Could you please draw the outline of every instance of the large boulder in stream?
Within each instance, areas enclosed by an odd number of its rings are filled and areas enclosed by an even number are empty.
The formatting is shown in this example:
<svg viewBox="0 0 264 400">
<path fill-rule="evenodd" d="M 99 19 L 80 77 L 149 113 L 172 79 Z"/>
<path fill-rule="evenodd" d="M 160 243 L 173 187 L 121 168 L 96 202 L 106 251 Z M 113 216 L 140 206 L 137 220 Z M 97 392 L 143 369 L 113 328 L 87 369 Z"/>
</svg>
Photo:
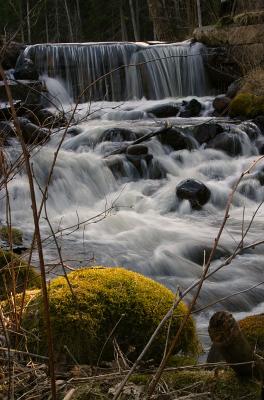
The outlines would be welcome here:
<svg viewBox="0 0 264 400">
<path fill-rule="evenodd" d="M 208 202 L 211 196 L 211 193 L 207 186 L 205 185 L 201 182 L 197 180 L 193 179 L 187 179 L 183 181 L 182 181 L 177 185 L 176 189 L 176 193 L 177 197 L 181 200 L 189 200 L 190 203 L 193 209 L 199 209 Z"/>
<path fill-rule="evenodd" d="M 170 128 L 172 129 L 165 131 L 162 134 L 158 135 L 158 138 L 163 145 L 166 145 L 172 147 L 174 151 L 186 149 L 188 150 L 192 150 L 194 146 L 192 140 L 185 134 L 174 128 Z"/>
<path fill-rule="evenodd" d="M 167 103 L 163 104 L 159 104 L 147 109 L 146 112 L 149 114 L 153 115 L 158 118 L 165 118 L 176 117 L 179 111 L 179 105 L 175 103 Z"/>
<path fill-rule="evenodd" d="M 41 128 L 36 125 L 32 123 L 27 119 L 19 116 L 18 120 L 22 135 L 25 142 L 25 143 L 32 144 L 32 143 L 36 144 L 40 144 L 45 142 L 49 139 L 50 133 L 48 129 Z"/>
<path fill-rule="evenodd" d="M 241 140 L 237 134 L 225 132 L 223 132 L 219 134 L 214 138 L 208 142 L 207 147 L 222 151 L 226 153 L 231 156 L 237 156 L 241 154 L 242 153 L 242 149 Z"/>
<path fill-rule="evenodd" d="M 16 80 L 30 80 L 37 81 L 39 77 L 39 73 L 36 68 L 36 67 L 32 60 L 25 58 L 21 64 L 17 65 L 14 72 L 14 76 Z"/>
<path fill-rule="evenodd" d="M 64 277 L 58 277 L 49 283 L 50 312 L 54 342 L 54 350 L 58 360 L 72 361 L 72 357 L 80 363 L 94 365 L 99 364 L 103 361 L 113 361 L 115 357 L 115 341 L 108 340 L 115 325 L 114 335 L 117 343 L 123 353 L 129 356 L 129 360 L 135 360 L 142 350 L 159 322 L 170 308 L 175 299 L 175 294 L 164 286 L 140 274 L 122 268 L 100 267 L 78 269 L 68 275 L 68 284 Z M 25 307 L 22 324 L 23 328 L 36 334 L 29 336 L 29 351 L 35 351 L 47 355 L 46 332 L 43 326 L 45 319 L 43 312 L 43 298 L 40 291 L 31 301 L 29 307 Z M 153 358 L 156 362 L 160 362 L 167 340 L 167 334 L 169 325 L 172 332 L 176 332 L 185 316 L 187 311 L 186 305 L 181 301 L 174 311 L 172 317 L 160 330 L 147 354 L 148 359 Z M 197 354 L 199 347 L 193 318 L 188 319 L 173 352 L 175 354 L 179 352 Z M 65 350 L 66 345 L 69 352 L 70 358 Z"/>
<path fill-rule="evenodd" d="M 222 116 L 227 115 L 229 110 L 229 106 L 231 102 L 231 99 L 226 96 L 218 96 L 214 99 L 213 104 L 214 109 L 218 115 Z"/>
</svg>

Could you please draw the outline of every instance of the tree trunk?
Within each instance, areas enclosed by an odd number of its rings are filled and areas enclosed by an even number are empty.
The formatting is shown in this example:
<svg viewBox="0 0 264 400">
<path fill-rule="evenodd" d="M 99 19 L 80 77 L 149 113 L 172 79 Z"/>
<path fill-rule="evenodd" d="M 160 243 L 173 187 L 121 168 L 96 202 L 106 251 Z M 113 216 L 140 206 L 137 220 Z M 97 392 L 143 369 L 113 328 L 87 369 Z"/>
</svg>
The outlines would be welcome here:
<svg viewBox="0 0 264 400">
<path fill-rule="evenodd" d="M 135 10 L 134 5 L 134 4 L 133 0 L 129 0 L 130 11 L 131 15 L 132 22 L 134 35 L 135 41 L 139 41 L 140 40 L 139 35 L 137 23 Z"/>
<path fill-rule="evenodd" d="M 197 10 L 198 22 L 198 26 L 201 27 L 202 27 L 202 18 L 201 5 L 200 0 L 196 0 L 197 2 Z"/>
<path fill-rule="evenodd" d="M 263 380 L 264 374 L 264 364 L 262 360 L 258 359 L 241 330 L 233 315 L 225 311 L 214 313 L 210 321 L 208 331 L 214 347 L 214 351 L 219 352 L 227 363 L 231 366 L 238 376 L 253 377 L 259 380 Z M 211 357 L 211 362 L 214 360 Z M 211 356 L 213 352 L 211 349 Z"/>
<path fill-rule="evenodd" d="M 121 33 L 122 41 L 126 41 L 128 40 L 127 29 L 125 21 L 125 18 L 123 6 L 123 0 L 121 0 L 120 5 L 120 17 Z"/>
<path fill-rule="evenodd" d="M 148 5 L 150 17 L 153 23 L 153 27 L 154 35 L 155 39 L 162 41 L 171 41 L 176 39 L 175 34 L 172 27 L 171 18 L 168 14 L 167 9 L 164 5 L 164 3 L 159 0 L 148 0 Z"/>
<path fill-rule="evenodd" d="M 28 41 L 28 43 L 31 43 L 31 32 L 30 15 L 30 9 L 29 0 L 27 0 L 26 3 L 26 7 L 27 17 L 26 15 L 27 25 Z"/>
<path fill-rule="evenodd" d="M 72 26 L 71 19 L 68 6 L 67 1 L 68 0 L 64 0 L 64 4 L 67 17 L 68 21 L 69 32 L 70 36 L 70 42 L 74 42 L 74 38 Z"/>
</svg>

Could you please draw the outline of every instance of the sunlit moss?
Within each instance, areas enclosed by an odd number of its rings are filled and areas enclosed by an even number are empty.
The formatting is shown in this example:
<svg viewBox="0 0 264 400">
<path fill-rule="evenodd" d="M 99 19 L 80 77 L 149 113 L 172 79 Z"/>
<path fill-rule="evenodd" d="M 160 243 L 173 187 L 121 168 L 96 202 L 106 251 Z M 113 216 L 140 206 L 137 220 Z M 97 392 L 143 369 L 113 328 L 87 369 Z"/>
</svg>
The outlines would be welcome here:
<svg viewBox="0 0 264 400">
<path fill-rule="evenodd" d="M 123 352 L 128 355 L 128 359 L 134 359 L 141 351 L 163 317 L 172 305 L 174 300 L 174 294 L 164 286 L 139 274 L 120 268 L 107 268 L 98 267 L 78 270 L 69 274 L 70 288 L 64 277 L 54 279 L 49 285 L 50 312 L 56 352 L 65 354 L 65 346 L 78 361 L 84 363 L 96 363 L 101 352 L 101 360 L 112 360 L 114 356 L 112 341 L 114 337 Z M 46 342 L 41 297 L 35 301 L 35 308 L 24 316 L 24 326 L 28 329 L 33 330 L 39 336 L 40 340 L 38 351 L 42 353 L 46 350 Z M 196 353 L 199 347 L 193 320 L 189 319 L 174 352 L 181 351 L 188 353 Z M 157 361 L 162 358 L 167 335 L 168 323 L 154 341 L 146 357 L 155 359 Z M 187 309 L 182 301 L 175 311 L 171 325 L 171 334 L 175 333 Z M 114 332 L 109 339 L 109 335 L 116 325 Z"/>
<path fill-rule="evenodd" d="M 255 315 L 247 317 L 240 321 L 239 320 L 239 324 L 242 330 L 247 338 L 253 349 L 254 349 L 264 355 L 264 314 L 258 314 L 260 315 Z"/>
<path fill-rule="evenodd" d="M 252 118 L 258 115 L 260 115 L 264 114 L 264 96 L 257 96 L 253 94 L 249 93 L 239 93 L 232 101 L 230 104 L 229 113 L 231 117 L 242 116 L 249 118 Z"/>
</svg>

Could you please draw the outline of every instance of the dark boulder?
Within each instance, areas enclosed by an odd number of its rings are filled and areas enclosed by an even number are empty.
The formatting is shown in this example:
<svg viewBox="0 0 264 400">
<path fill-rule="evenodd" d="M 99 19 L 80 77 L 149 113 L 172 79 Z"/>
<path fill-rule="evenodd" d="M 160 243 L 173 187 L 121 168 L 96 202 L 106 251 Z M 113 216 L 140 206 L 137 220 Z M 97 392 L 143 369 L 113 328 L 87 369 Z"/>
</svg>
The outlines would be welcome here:
<svg viewBox="0 0 264 400">
<path fill-rule="evenodd" d="M 17 65 L 14 72 L 14 76 L 16 80 L 30 80 L 37 81 L 39 77 L 39 73 L 36 68 L 36 67 L 31 59 L 25 58 L 22 63 Z"/>
<path fill-rule="evenodd" d="M 219 134 L 213 139 L 208 142 L 207 147 L 210 148 L 223 151 L 229 155 L 232 156 L 236 156 L 241 154 L 242 152 L 242 148 L 241 141 L 239 137 L 239 135 L 231 133 L 224 132 Z"/>
<path fill-rule="evenodd" d="M 40 128 L 36 125 L 32 123 L 27 119 L 19 116 L 18 120 L 22 135 L 25 142 L 30 144 L 32 143 L 36 144 L 40 144 L 46 142 L 49 138 L 49 130 L 42 128 Z"/>
<path fill-rule="evenodd" d="M 184 101 L 182 104 L 182 110 L 179 115 L 181 117 L 185 118 L 198 117 L 200 114 L 202 109 L 202 105 L 201 104 L 198 100 L 194 99 L 192 99 L 192 100 L 188 102 Z"/>
<path fill-rule="evenodd" d="M 222 126 L 220 124 L 216 123 L 206 123 L 195 127 L 193 135 L 194 135 L 194 137 L 198 142 L 200 144 L 206 143 L 212 139 L 214 139 L 216 135 L 223 132 L 224 130 Z"/>
<path fill-rule="evenodd" d="M 101 136 L 100 140 L 103 141 L 119 142 L 126 141 L 132 141 L 136 140 L 136 134 L 132 131 L 127 129 L 121 128 L 110 128 L 106 130 L 105 130 Z"/>
<path fill-rule="evenodd" d="M 7 120 L 11 120 L 12 118 L 12 113 L 10 104 L 7 102 L 5 103 L 0 103 L 0 120 L 6 121 Z M 16 111 L 17 113 L 19 109 L 20 109 L 21 101 L 14 101 L 13 104 Z"/>
<path fill-rule="evenodd" d="M 201 182 L 197 180 L 193 179 L 186 179 L 178 184 L 176 189 L 176 193 L 177 197 L 181 200 L 189 200 L 190 203 L 193 209 L 199 209 L 208 202 L 211 196 L 211 193 L 209 189 Z"/>
<path fill-rule="evenodd" d="M 229 110 L 229 106 L 231 101 L 231 99 L 225 96 L 218 96 L 214 99 L 213 104 L 214 110 L 220 115 L 227 115 Z"/>
<path fill-rule="evenodd" d="M 176 117 L 179 111 L 179 105 L 174 103 L 169 103 L 165 104 L 160 104 L 150 108 L 145 111 L 149 114 L 151 114 L 158 118 L 163 118 Z"/>
<path fill-rule="evenodd" d="M 80 127 L 76 126 L 71 126 L 67 131 L 67 133 L 73 136 L 78 136 L 82 131 L 82 129 Z"/>
<path fill-rule="evenodd" d="M 126 150 L 126 156 L 127 160 L 131 162 L 141 175 L 142 173 L 142 161 L 145 161 L 148 166 L 149 164 L 153 158 L 153 156 L 152 155 L 148 153 L 148 147 L 144 145 L 139 144 L 137 145 L 133 145 L 129 146 Z"/>
<path fill-rule="evenodd" d="M 36 123 L 46 128 L 55 128 L 60 126 L 64 126 L 67 122 L 64 116 L 62 115 L 55 114 L 49 110 L 47 109 L 41 109 L 36 111 L 34 115 Z"/>
<path fill-rule="evenodd" d="M 131 145 L 127 147 L 126 153 L 127 155 L 131 155 L 142 156 L 140 155 L 146 156 L 144 155 L 148 154 L 148 147 L 144 145 L 138 144 L 136 145 Z"/>
<path fill-rule="evenodd" d="M 166 145 L 172 147 L 174 151 L 186 149 L 191 150 L 192 150 L 194 146 L 192 141 L 188 136 L 174 128 L 171 129 L 167 131 L 166 131 L 158 136 L 158 138 L 163 145 Z"/>
</svg>

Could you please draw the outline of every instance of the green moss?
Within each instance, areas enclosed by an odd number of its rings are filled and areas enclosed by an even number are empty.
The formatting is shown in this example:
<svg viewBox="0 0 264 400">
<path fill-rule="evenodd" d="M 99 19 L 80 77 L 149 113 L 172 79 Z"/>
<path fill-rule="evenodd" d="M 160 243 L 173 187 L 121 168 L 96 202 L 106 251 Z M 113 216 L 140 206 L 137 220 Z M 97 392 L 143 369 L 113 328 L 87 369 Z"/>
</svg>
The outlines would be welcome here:
<svg viewBox="0 0 264 400">
<path fill-rule="evenodd" d="M 248 118 L 252 118 L 258 115 L 260 115 L 264 114 L 264 96 L 257 96 L 250 93 L 239 93 L 232 101 L 230 104 L 229 113 L 231 117 L 243 116 Z"/>
<path fill-rule="evenodd" d="M 41 284 L 39 275 L 36 271 L 31 265 L 29 269 L 27 264 L 18 256 L 10 251 L 6 251 L 0 248 L 0 299 L 3 299 L 7 297 L 9 292 L 13 289 L 13 279 L 15 282 L 16 293 L 23 291 L 26 277 L 28 277 L 28 288 L 39 288 Z"/>
<path fill-rule="evenodd" d="M 106 268 L 98 267 L 78 270 L 69 274 L 68 276 L 74 295 L 74 297 L 64 277 L 55 279 L 50 283 L 49 292 L 51 321 L 53 329 L 55 349 L 58 354 L 65 351 L 65 345 L 80 363 L 96 363 L 104 346 L 101 356 L 101 360 L 110 360 L 114 359 L 112 339 L 108 340 L 113 327 L 118 323 L 113 335 L 121 349 L 132 360 L 141 352 L 153 332 L 174 301 L 174 294 L 162 285 L 137 273 L 131 272 L 121 268 Z M 39 347 L 34 350 L 43 353 L 46 349 L 46 339 L 43 321 L 42 301 L 40 295 L 36 302 L 36 307 L 32 310 L 34 317 L 29 313 L 24 316 L 24 327 L 35 332 L 40 337 Z M 196 353 L 199 347 L 193 320 L 190 318 L 181 336 L 175 352 L 182 351 L 186 353 Z M 168 326 L 165 326 L 155 340 L 146 356 L 149 359 L 153 358 L 158 362 L 162 357 L 166 340 Z M 171 326 L 171 332 L 175 333 L 187 309 L 185 305 L 181 302 L 174 313 Z"/>
<path fill-rule="evenodd" d="M 164 379 L 170 388 L 172 387 L 176 390 L 178 395 L 210 392 L 210 398 L 225 400 L 239 400 L 244 397 L 250 400 L 256 400 L 260 398 L 261 389 L 260 385 L 249 380 L 240 381 L 232 370 L 218 371 L 217 375 L 212 371 L 198 370 L 196 371 L 180 371 L 180 372 L 164 374 Z M 197 394 L 197 399 L 200 399 Z"/>
<path fill-rule="evenodd" d="M 257 349 L 255 350 L 263 355 L 264 355 L 264 314 L 258 314 L 260 315 L 255 315 L 247 317 L 239 322 L 239 324 L 242 330 L 247 338 L 253 349 Z"/>
<path fill-rule="evenodd" d="M 23 234 L 19 229 L 15 228 L 11 228 L 11 243 L 14 245 L 22 245 L 23 241 Z M 0 238 L 1 240 L 6 242 L 9 244 L 10 244 L 10 240 L 9 235 L 10 235 L 8 226 L 1 226 L 0 229 Z"/>
<path fill-rule="evenodd" d="M 247 12 L 239 14 L 235 16 L 234 17 L 234 23 L 240 26 L 254 25 L 259 24 L 263 24 L 264 22 L 264 11 L 254 11 L 250 12 Z"/>
</svg>

